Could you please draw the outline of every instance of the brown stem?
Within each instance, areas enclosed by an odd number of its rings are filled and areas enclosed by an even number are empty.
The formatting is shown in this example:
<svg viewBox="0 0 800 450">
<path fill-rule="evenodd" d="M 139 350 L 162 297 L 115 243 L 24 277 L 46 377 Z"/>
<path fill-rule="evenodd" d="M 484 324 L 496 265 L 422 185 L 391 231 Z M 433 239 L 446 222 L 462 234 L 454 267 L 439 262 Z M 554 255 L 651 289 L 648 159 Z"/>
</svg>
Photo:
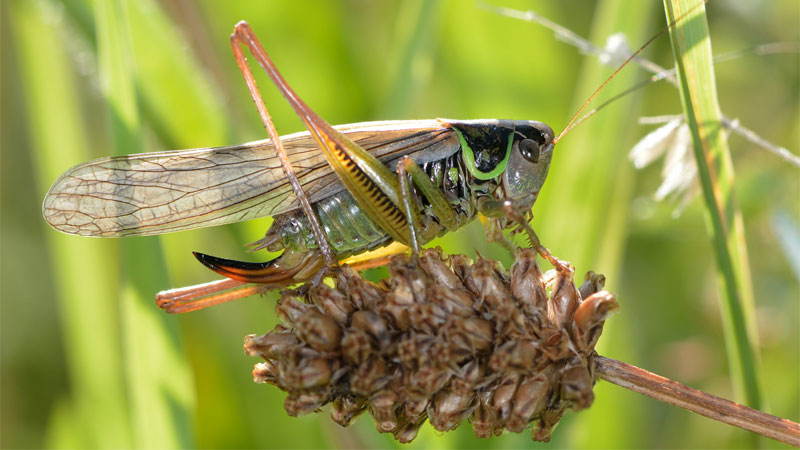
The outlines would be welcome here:
<svg viewBox="0 0 800 450">
<path fill-rule="evenodd" d="M 695 389 L 629 364 L 605 357 L 596 357 L 596 373 L 599 378 L 655 399 L 702 415 L 776 440 L 796 447 L 800 447 L 800 424 L 787 419 L 783 419 Z"/>
</svg>

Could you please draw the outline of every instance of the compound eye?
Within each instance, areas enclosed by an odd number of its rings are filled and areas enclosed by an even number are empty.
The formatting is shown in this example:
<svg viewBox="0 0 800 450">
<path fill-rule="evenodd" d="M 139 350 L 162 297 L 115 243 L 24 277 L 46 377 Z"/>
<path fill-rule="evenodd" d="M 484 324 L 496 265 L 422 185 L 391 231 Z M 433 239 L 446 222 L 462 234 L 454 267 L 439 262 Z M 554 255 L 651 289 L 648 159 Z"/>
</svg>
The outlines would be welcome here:
<svg viewBox="0 0 800 450">
<path fill-rule="evenodd" d="M 519 144 L 519 150 L 522 156 L 527 160 L 533 163 L 538 163 L 540 156 L 540 149 L 539 145 L 535 140 L 531 139 L 523 139 Z"/>
</svg>

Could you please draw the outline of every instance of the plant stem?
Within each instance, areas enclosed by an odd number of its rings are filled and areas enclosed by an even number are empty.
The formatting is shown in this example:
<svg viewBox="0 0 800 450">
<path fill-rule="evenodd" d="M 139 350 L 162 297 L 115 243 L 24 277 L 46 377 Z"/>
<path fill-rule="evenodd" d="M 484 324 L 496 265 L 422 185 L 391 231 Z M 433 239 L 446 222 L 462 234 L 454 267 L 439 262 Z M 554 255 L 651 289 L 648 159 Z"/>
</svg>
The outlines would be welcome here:
<svg viewBox="0 0 800 450">
<path fill-rule="evenodd" d="M 712 419 L 732 425 L 793 446 L 800 446 L 800 424 L 756 410 L 738 403 L 703 392 L 629 364 L 609 358 L 599 356 L 595 358 L 596 364 L 596 377 L 649 397 L 696 413 Z"/>
<path fill-rule="evenodd" d="M 716 256 L 720 287 L 723 323 L 731 376 L 737 392 L 750 407 L 759 408 L 761 404 L 760 388 L 758 379 L 757 330 L 754 320 L 753 298 L 742 218 L 735 197 L 733 168 L 722 121 L 722 116 L 717 99 L 709 33 L 704 6 L 697 0 L 664 0 L 669 23 L 687 14 L 670 32 L 684 110 L 692 137 L 694 153 L 706 208 L 711 242 Z"/>
</svg>

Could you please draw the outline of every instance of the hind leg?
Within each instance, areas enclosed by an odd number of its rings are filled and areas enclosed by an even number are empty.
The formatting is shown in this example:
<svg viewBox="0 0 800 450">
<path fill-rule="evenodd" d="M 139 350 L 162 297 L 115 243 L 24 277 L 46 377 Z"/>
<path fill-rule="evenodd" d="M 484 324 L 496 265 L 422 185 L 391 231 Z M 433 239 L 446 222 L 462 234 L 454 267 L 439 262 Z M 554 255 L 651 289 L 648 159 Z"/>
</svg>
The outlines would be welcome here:
<svg viewBox="0 0 800 450">
<path fill-rule="evenodd" d="M 242 50 L 242 46 L 248 47 L 256 60 L 266 69 L 271 63 L 256 37 L 246 22 L 240 22 L 236 26 L 231 37 L 231 43 L 234 55 L 264 125 L 267 130 L 276 152 L 280 158 L 281 164 L 304 213 L 308 219 L 311 228 L 327 267 L 334 267 L 339 264 L 327 240 L 318 218 L 314 212 L 306 195 L 296 175 L 261 96 Z"/>
<path fill-rule="evenodd" d="M 227 278 L 245 283 L 260 283 L 262 291 L 311 279 L 316 273 L 338 265 L 338 261 L 328 242 L 322 227 L 296 175 L 261 96 L 242 50 L 243 45 L 248 47 L 255 58 L 263 67 L 268 59 L 256 37 L 245 22 L 237 24 L 231 37 L 231 46 L 239 68 L 280 161 L 283 169 L 303 212 L 307 218 L 319 250 L 304 252 L 296 252 L 286 251 L 276 259 L 262 263 L 251 263 L 225 259 L 194 252 L 195 257 L 206 266 Z M 179 294 L 190 298 L 181 300 L 186 302 L 197 300 L 198 296 L 204 298 L 205 293 L 189 291 Z M 168 291 L 157 296 L 159 305 L 170 304 L 173 293 Z M 258 242 L 256 247 L 269 246 L 270 242 Z M 323 278 L 321 273 L 315 280 Z"/>
<path fill-rule="evenodd" d="M 157 294 L 156 299 L 157 306 L 169 313 L 185 313 L 197 310 L 268 291 L 269 287 L 265 285 L 251 285 L 228 278 L 199 285 L 162 291 Z"/>
</svg>

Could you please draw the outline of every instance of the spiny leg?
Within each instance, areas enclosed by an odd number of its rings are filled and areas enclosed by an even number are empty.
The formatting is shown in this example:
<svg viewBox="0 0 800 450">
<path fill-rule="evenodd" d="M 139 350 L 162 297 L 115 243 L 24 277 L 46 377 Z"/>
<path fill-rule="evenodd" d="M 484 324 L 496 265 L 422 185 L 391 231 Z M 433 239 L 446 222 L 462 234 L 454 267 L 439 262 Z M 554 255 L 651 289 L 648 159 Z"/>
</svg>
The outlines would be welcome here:
<svg viewBox="0 0 800 450">
<path fill-rule="evenodd" d="M 433 183 L 425 172 L 412 160 L 407 156 L 402 159 L 401 163 L 405 166 L 405 170 L 411 175 L 412 180 L 422 193 L 428 200 L 438 220 L 445 228 L 450 229 L 456 226 L 456 213 L 444 195 Z"/>
<path fill-rule="evenodd" d="M 541 243 L 538 236 L 525 218 L 513 204 L 513 203 L 507 200 L 504 204 L 504 210 L 506 217 L 518 223 L 518 224 L 526 233 L 532 245 L 541 256 L 549 261 L 557 270 L 561 271 L 569 268 L 569 263 L 562 261 L 557 258 L 545 247 Z"/>
<path fill-rule="evenodd" d="M 308 219 L 313 233 L 328 268 L 338 266 L 338 261 L 328 242 L 318 218 L 312 208 L 308 199 L 299 181 L 296 176 L 277 132 L 261 96 L 242 50 L 241 46 L 247 46 L 254 58 L 263 66 L 265 53 L 254 33 L 246 22 L 239 22 L 235 27 L 230 39 L 235 58 L 267 131 L 281 162 L 283 168 L 305 215 Z"/>
<path fill-rule="evenodd" d="M 513 256 L 519 247 L 506 236 L 502 231 L 508 227 L 508 222 L 510 219 L 506 213 L 506 202 L 501 200 L 491 200 L 487 198 L 480 198 L 477 205 L 480 215 L 487 219 L 488 235 L 489 242 L 495 242 L 505 247 Z M 532 247 L 534 242 L 531 242 Z"/>
<path fill-rule="evenodd" d="M 418 233 L 419 229 L 419 214 L 416 208 L 412 204 L 412 193 L 410 188 L 406 170 L 407 162 L 411 160 L 408 156 L 404 156 L 402 160 L 397 167 L 397 175 L 399 182 L 402 206 L 408 223 L 410 239 L 409 243 L 412 251 L 412 260 L 416 261 L 418 257 L 420 246 Z"/>
<path fill-rule="evenodd" d="M 156 298 L 157 306 L 169 313 L 184 313 L 198 310 L 269 291 L 273 287 L 266 285 L 250 285 L 234 280 L 225 279 L 200 285 L 160 292 Z"/>
<path fill-rule="evenodd" d="M 249 48 L 253 56 L 267 73 L 277 87 L 304 123 L 339 179 L 356 201 L 359 206 L 376 224 L 396 241 L 403 243 L 409 243 L 408 228 L 401 206 L 399 187 L 395 175 L 375 157 L 345 135 L 332 127 L 311 109 L 294 91 L 287 83 L 258 42 L 249 26 L 245 22 L 241 22 L 235 28 L 234 37 Z M 240 65 L 246 65 L 240 56 Z"/>
<path fill-rule="evenodd" d="M 412 256 L 415 260 L 420 250 L 419 235 L 419 213 L 412 204 L 412 195 L 406 174 L 411 175 L 411 180 L 430 204 L 436 218 L 446 230 L 456 227 L 456 213 L 444 195 L 433 183 L 425 172 L 408 156 L 404 156 L 398 164 L 397 171 L 401 189 L 401 198 L 411 233 L 412 239 L 411 245 L 412 249 Z"/>
<path fill-rule="evenodd" d="M 494 220 L 499 220 L 503 218 L 517 223 L 522 230 L 526 233 L 531 245 L 537 252 L 541 256 L 546 259 L 559 271 L 568 268 L 569 264 L 561 261 L 552 255 L 550 251 L 542 245 L 537 235 L 528 222 L 524 214 L 520 213 L 519 209 L 510 201 L 488 200 L 479 204 L 479 211 L 487 217 Z M 514 251 L 517 247 L 509 240 L 503 236 L 503 240 L 499 241 Z M 501 234 L 500 230 L 495 230 L 495 234 L 493 237 L 497 238 L 497 234 Z"/>
<path fill-rule="evenodd" d="M 488 241 L 498 243 L 509 251 L 512 257 L 518 249 L 518 246 L 511 241 L 503 232 L 503 227 L 497 219 L 489 219 L 485 225 L 487 230 Z"/>
<path fill-rule="evenodd" d="M 396 241 L 384 247 L 364 253 L 356 255 L 341 261 L 357 271 L 388 265 L 393 256 L 399 254 L 407 252 L 410 244 L 412 247 L 412 259 L 420 253 L 421 247 L 419 223 L 419 212 L 416 207 L 408 181 L 409 174 L 413 183 L 426 197 L 433 208 L 441 224 L 448 228 L 454 227 L 456 223 L 456 214 L 443 195 L 433 184 L 422 169 L 406 155 L 399 163 L 397 168 L 398 182 L 400 189 L 403 212 L 407 218 L 407 222 L 412 239 L 409 245 Z"/>
</svg>

